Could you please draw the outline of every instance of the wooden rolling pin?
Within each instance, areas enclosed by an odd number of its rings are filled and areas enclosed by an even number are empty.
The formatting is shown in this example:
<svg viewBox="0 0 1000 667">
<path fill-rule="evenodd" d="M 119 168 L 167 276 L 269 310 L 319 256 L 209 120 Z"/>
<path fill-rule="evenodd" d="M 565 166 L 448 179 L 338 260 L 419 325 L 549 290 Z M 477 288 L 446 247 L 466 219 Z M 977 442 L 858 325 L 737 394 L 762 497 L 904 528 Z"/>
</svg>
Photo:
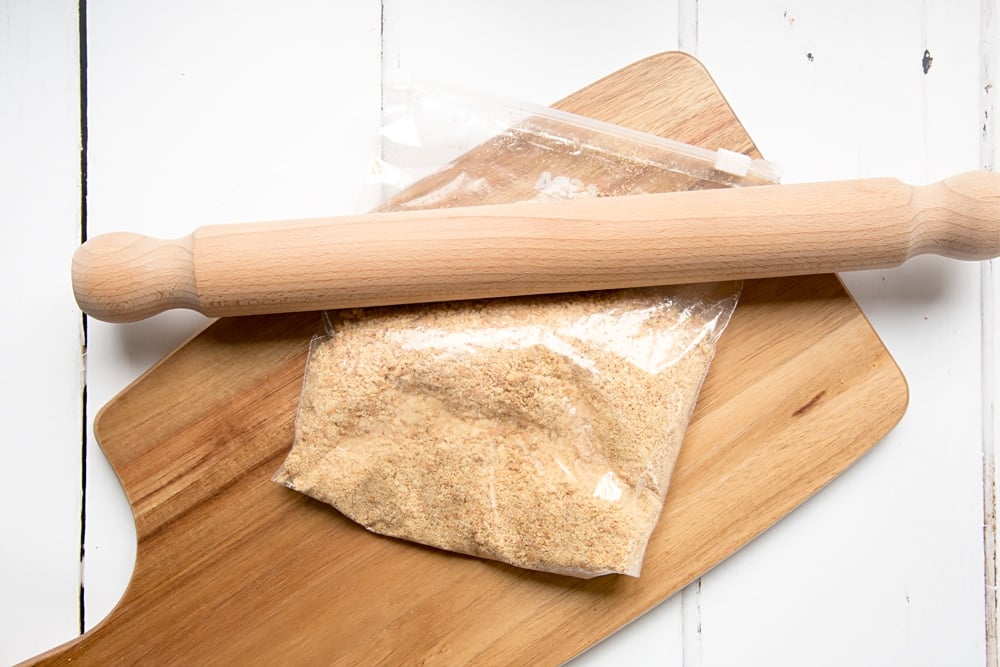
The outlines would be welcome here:
<svg viewBox="0 0 1000 667">
<path fill-rule="evenodd" d="M 209 316 L 226 316 L 736 279 L 744 279 L 891 267 L 924 252 L 960 259 L 983 260 L 1000 255 L 1000 174 L 982 171 L 961 174 L 927 186 L 910 186 L 892 178 L 701 191 L 361 215 L 335 218 L 204 226 L 184 238 L 164 241 L 129 233 L 104 234 L 88 240 L 74 253 L 72 273 L 76 301 L 87 314 L 111 322 L 135 321 L 171 308 L 190 308 Z"/>
</svg>

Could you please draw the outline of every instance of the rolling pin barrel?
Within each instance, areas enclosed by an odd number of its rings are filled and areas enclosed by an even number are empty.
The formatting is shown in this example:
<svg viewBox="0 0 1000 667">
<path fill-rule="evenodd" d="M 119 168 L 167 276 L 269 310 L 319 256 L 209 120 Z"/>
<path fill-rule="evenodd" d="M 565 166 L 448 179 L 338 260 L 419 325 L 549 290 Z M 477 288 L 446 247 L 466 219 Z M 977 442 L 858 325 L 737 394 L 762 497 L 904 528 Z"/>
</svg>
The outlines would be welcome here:
<svg viewBox="0 0 1000 667">
<path fill-rule="evenodd" d="M 189 308 L 210 316 L 227 316 L 711 281 L 811 274 L 897 266 L 916 254 L 933 253 L 960 259 L 979 260 L 1000 256 L 1000 174 L 983 171 L 961 174 L 927 186 L 910 186 L 892 178 L 701 191 L 376 214 L 307 220 L 203 226 L 187 237 L 167 242 L 125 232 L 98 236 L 81 245 L 73 259 L 73 289 L 82 311 L 108 322 L 135 321 L 171 308 Z"/>
</svg>

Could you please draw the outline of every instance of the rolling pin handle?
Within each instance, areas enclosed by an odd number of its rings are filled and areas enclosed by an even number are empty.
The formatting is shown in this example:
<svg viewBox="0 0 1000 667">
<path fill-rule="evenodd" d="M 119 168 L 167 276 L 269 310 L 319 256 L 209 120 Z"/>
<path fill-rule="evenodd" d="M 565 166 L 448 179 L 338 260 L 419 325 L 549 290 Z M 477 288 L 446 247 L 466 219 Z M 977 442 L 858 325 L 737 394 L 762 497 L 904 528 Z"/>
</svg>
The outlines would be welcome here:
<svg viewBox="0 0 1000 667">
<path fill-rule="evenodd" d="M 72 263 L 72 284 L 77 303 L 84 312 L 100 320 L 118 323 L 137 321 L 172 308 L 200 309 L 195 280 L 191 236 L 173 240 L 161 240 L 133 233 L 108 233 L 91 238 L 76 250 Z"/>
<path fill-rule="evenodd" d="M 984 170 L 958 174 L 935 183 L 913 188 L 914 229 L 909 256 L 932 253 L 963 260 L 987 260 L 1000 256 L 1000 173 Z"/>
</svg>

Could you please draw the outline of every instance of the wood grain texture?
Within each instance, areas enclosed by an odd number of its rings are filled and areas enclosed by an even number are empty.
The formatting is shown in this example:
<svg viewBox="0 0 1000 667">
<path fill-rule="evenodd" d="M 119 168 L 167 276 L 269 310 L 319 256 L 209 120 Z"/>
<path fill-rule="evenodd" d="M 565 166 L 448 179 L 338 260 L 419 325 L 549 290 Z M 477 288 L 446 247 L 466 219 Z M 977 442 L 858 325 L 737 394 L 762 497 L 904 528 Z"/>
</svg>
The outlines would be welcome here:
<svg viewBox="0 0 1000 667">
<path fill-rule="evenodd" d="M 133 234 L 113 233 L 91 238 L 75 253 L 72 278 L 77 301 L 85 313 L 112 322 L 134 321 L 174 307 L 187 307 L 213 317 L 316 310 L 800 275 L 898 266 L 914 255 L 932 253 L 965 260 L 990 259 L 1000 254 L 1000 174 L 980 171 L 956 175 L 930 186 L 911 186 L 891 178 L 775 186 L 730 188 L 545 202 L 474 205 L 443 210 L 395 211 L 317 219 L 203 226 L 181 240 L 163 241 Z"/>
<path fill-rule="evenodd" d="M 133 505 L 139 542 L 134 577 L 120 604 L 105 621 L 79 639 L 34 660 L 35 664 L 126 664 L 148 662 L 240 664 L 559 664 L 669 596 L 759 534 L 835 477 L 879 440 L 901 417 L 907 401 L 906 384 L 895 364 L 835 275 L 749 282 L 707 379 L 676 469 L 662 519 L 651 540 L 641 578 L 611 576 L 586 581 L 532 572 L 372 535 L 328 507 L 269 481 L 288 448 L 309 339 L 320 324 L 315 313 L 222 319 L 157 365 L 106 406 L 95 422 L 96 434 Z M 660 54 L 626 68 L 561 102 L 564 108 L 684 140 L 754 153 L 755 149 L 703 67 L 682 54 Z"/>
</svg>

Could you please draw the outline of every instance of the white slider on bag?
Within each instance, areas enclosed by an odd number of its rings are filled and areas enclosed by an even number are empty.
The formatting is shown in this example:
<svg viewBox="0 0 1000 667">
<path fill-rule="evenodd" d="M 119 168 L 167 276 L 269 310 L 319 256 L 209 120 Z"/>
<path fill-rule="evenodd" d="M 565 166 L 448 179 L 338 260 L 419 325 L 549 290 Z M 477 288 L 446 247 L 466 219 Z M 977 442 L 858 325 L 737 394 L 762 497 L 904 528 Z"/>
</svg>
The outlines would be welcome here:
<svg viewBox="0 0 1000 667">
<path fill-rule="evenodd" d="M 723 148 L 719 148 L 716 152 L 716 157 L 714 163 L 715 169 L 735 176 L 744 177 L 748 175 L 751 167 L 752 161 L 750 156 Z"/>
</svg>

